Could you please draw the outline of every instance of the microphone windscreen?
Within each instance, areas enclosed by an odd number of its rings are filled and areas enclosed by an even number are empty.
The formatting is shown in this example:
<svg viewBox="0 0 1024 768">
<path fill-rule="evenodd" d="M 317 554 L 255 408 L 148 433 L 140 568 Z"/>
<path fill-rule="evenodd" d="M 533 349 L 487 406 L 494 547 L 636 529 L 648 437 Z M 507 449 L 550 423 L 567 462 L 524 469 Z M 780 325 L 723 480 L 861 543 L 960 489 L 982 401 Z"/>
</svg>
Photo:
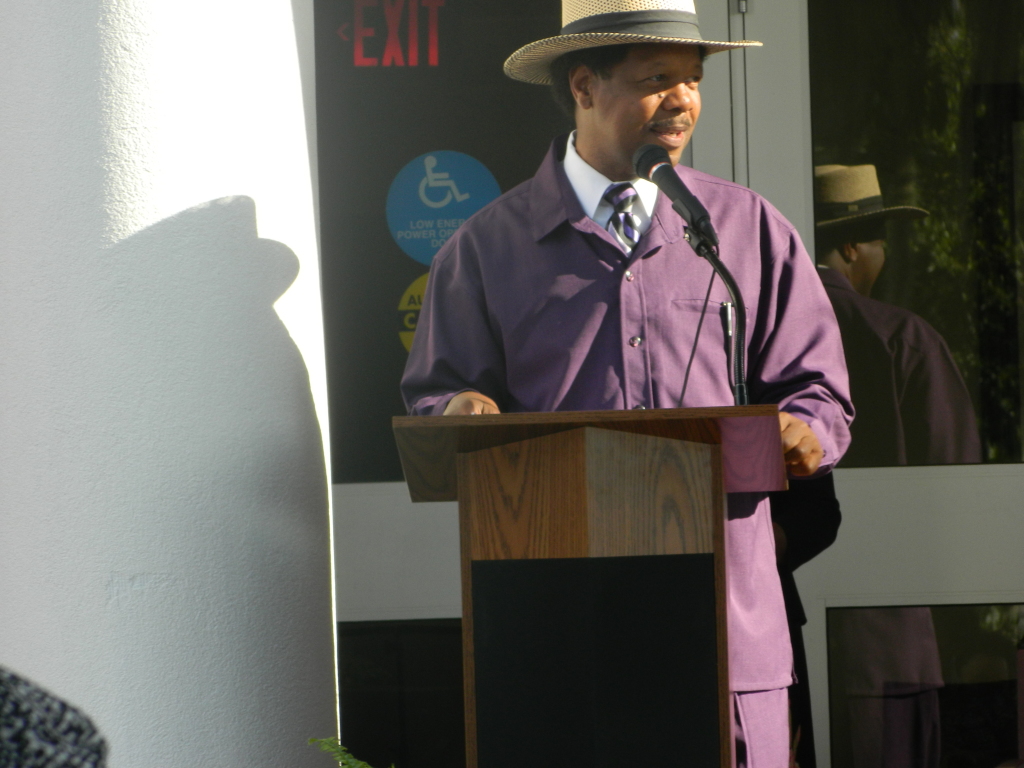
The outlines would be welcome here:
<svg viewBox="0 0 1024 768">
<path fill-rule="evenodd" d="M 671 163 L 667 150 L 660 146 L 652 144 L 646 144 L 637 149 L 633 156 L 633 166 L 635 171 L 640 178 L 651 180 L 651 172 L 653 168 L 661 163 Z"/>
</svg>

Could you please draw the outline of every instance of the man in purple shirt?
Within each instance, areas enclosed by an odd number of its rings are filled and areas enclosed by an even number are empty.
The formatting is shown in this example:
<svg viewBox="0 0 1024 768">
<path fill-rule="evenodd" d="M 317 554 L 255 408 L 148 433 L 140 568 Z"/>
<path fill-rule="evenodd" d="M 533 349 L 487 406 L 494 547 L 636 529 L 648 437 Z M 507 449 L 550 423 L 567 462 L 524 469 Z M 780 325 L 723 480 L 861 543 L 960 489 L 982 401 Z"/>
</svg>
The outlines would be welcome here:
<svg viewBox="0 0 1024 768">
<path fill-rule="evenodd" d="M 723 286 L 684 239 L 685 224 L 652 184 L 635 178 L 631 156 L 642 144 L 660 144 L 677 164 L 699 116 L 702 64 L 705 54 L 752 43 L 716 43 L 700 40 L 692 5 L 684 0 L 660 2 L 663 11 L 636 10 L 638 0 L 621 0 L 622 12 L 598 14 L 578 0 L 563 3 L 564 34 L 520 48 L 504 65 L 508 75 L 531 82 L 550 83 L 575 116 L 576 132 L 555 140 L 535 176 L 478 212 L 436 255 L 401 389 L 412 414 L 445 414 L 718 406 L 734 403 L 728 377 L 723 304 L 730 300 Z M 675 171 L 708 210 L 721 239 L 720 254 L 740 287 L 747 309 L 748 386 L 752 403 L 778 403 L 786 462 L 793 476 L 811 476 L 829 470 L 846 450 L 852 416 L 842 347 L 833 312 L 796 231 L 770 204 L 749 189 L 679 166 Z M 792 657 L 775 556 L 767 494 L 731 494 L 728 507 L 730 674 L 735 706 L 740 765 L 773 768 L 788 766 L 787 686 L 792 683 Z"/>
</svg>

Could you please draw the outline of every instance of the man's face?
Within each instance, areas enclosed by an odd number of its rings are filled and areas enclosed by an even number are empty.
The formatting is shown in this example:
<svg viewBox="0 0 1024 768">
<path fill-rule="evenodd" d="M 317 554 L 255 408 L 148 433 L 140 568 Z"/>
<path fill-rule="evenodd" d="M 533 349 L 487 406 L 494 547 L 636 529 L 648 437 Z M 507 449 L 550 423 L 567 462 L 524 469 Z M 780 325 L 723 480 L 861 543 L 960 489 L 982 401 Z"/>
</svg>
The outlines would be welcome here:
<svg viewBox="0 0 1024 768">
<path fill-rule="evenodd" d="M 692 134 L 700 113 L 701 103 L 698 87 L 703 75 L 703 67 L 697 47 L 689 45 L 663 44 L 634 45 L 625 60 L 614 67 L 606 80 L 582 66 L 570 73 L 570 83 L 577 101 L 576 119 L 577 133 L 576 147 L 582 158 L 613 181 L 635 178 L 632 162 L 633 152 L 644 144 L 656 144 L 666 148 L 673 163 L 677 163 Z"/>
</svg>

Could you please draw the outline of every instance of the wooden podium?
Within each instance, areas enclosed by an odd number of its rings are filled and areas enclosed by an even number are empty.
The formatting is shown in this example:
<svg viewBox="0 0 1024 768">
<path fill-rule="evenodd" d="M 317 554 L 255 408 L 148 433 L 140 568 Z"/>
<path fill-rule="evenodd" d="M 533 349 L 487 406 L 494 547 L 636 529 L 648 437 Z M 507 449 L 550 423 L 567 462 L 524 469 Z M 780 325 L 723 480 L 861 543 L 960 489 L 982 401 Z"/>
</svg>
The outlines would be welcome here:
<svg viewBox="0 0 1024 768">
<path fill-rule="evenodd" d="M 726 628 L 725 493 L 783 490 L 787 486 L 776 405 L 715 408 L 394 418 L 395 435 L 412 501 L 459 500 L 462 570 L 464 676 L 467 768 L 589 768 L 627 766 L 732 766 L 732 747 Z"/>
</svg>

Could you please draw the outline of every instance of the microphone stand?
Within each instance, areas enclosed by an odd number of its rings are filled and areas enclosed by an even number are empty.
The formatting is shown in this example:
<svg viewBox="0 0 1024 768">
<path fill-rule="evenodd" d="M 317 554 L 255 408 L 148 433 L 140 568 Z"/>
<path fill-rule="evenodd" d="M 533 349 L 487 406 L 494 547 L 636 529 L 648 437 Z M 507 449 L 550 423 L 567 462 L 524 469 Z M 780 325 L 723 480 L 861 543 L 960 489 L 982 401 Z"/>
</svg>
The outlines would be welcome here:
<svg viewBox="0 0 1024 768">
<path fill-rule="evenodd" d="M 684 237 L 698 255 L 708 261 L 727 289 L 731 300 L 731 306 L 727 304 L 727 333 L 729 337 L 729 359 L 731 375 L 731 388 L 733 392 L 735 405 L 748 405 L 749 401 L 746 382 L 746 311 L 737 283 L 727 268 L 719 258 L 717 247 L 696 226 L 687 226 Z M 689 222 L 690 217 L 673 204 L 673 209 Z M 733 311 L 735 311 L 735 323 L 733 323 Z"/>
<path fill-rule="evenodd" d="M 718 256 L 718 239 L 707 211 L 676 174 L 667 151 L 659 145 L 650 144 L 639 147 L 633 154 L 633 166 L 638 176 L 655 183 L 672 202 L 672 207 L 687 223 L 684 237 L 698 255 L 706 259 L 725 285 L 731 300 L 726 306 L 729 349 L 730 384 L 736 405 L 748 405 L 749 401 L 746 383 L 746 309 L 734 278 Z M 735 310 L 735 324 L 732 318 Z"/>
</svg>

